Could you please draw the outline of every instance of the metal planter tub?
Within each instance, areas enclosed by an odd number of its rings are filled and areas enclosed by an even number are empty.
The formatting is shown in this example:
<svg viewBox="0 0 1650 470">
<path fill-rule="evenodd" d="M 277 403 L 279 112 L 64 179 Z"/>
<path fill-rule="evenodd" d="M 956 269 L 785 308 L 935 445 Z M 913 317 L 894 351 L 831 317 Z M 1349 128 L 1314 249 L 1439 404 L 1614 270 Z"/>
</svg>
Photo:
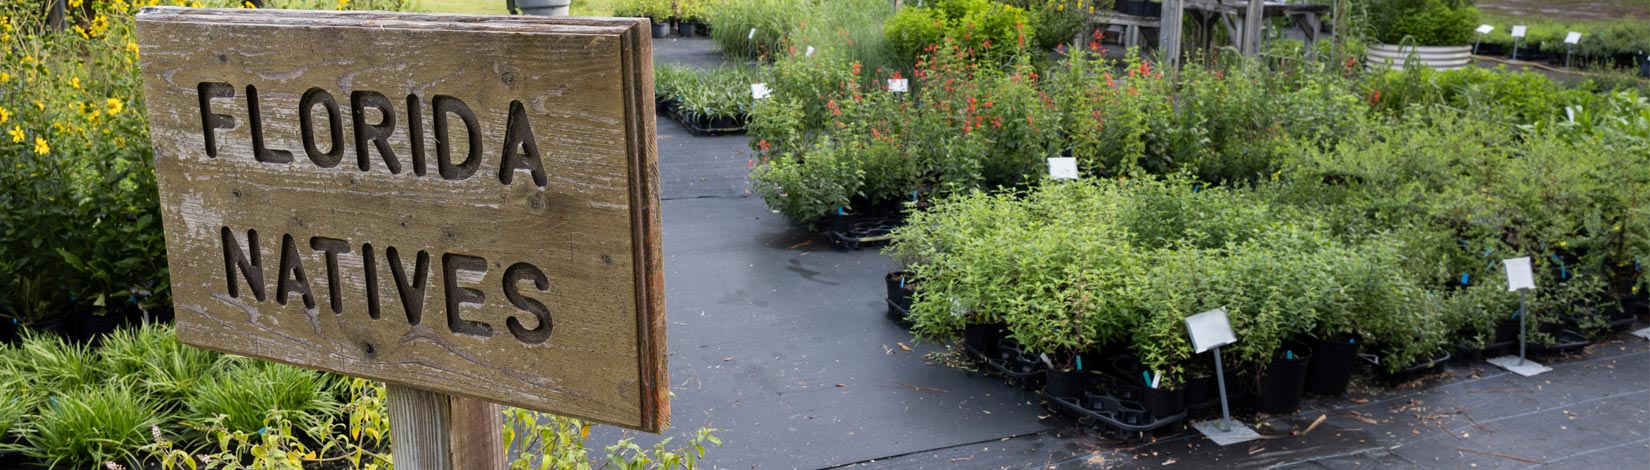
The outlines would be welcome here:
<svg viewBox="0 0 1650 470">
<path fill-rule="evenodd" d="M 1368 45 L 1365 65 L 1372 70 L 1402 70 L 1415 67 L 1426 67 L 1441 71 L 1460 69 L 1471 65 L 1473 48 L 1469 45 L 1457 46 L 1403 46 L 1377 43 Z"/>
</svg>

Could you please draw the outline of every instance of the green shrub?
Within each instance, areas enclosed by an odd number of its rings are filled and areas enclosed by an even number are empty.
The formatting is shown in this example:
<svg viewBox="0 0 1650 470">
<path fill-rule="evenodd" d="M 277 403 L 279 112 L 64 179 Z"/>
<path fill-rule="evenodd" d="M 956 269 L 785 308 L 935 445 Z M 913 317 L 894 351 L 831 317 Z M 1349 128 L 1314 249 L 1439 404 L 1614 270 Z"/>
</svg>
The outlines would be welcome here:
<svg viewBox="0 0 1650 470">
<path fill-rule="evenodd" d="M 141 468 L 139 449 L 154 439 L 152 432 L 163 421 L 157 410 L 132 384 L 115 381 L 87 387 L 57 389 L 40 407 L 37 413 L 29 417 L 21 432 L 27 442 L 24 453 L 53 467 L 93 468 L 107 462 L 122 462 L 129 468 Z"/>
<path fill-rule="evenodd" d="M 221 423 L 229 432 L 254 432 L 263 427 L 270 412 L 278 410 L 301 427 L 308 426 L 334 412 L 338 406 L 336 385 L 333 377 L 319 372 L 280 364 L 255 362 L 243 364 L 223 372 L 219 379 L 202 383 L 185 399 L 184 421 L 199 426 L 218 416 L 223 416 Z"/>
<path fill-rule="evenodd" d="M 618 0 L 613 7 L 613 16 L 622 17 L 643 17 L 648 18 L 655 24 L 663 23 L 677 17 L 676 12 L 676 6 L 674 0 Z"/>
<path fill-rule="evenodd" d="M 1370 21 L 1375 38 L 1382 43 L 1424 46 L 1455 46 L 1472 44 L 1475 37 L 1474 29 L 1479 23 L 1480 14 L 1470 0 L 1379 0 L 1366 7 L 1371 13 Z"/>
<path fill-rule="evenodd" d="M 984 0 L 936 0 L 931 8 L 906 8 L 885 25 L 885 32 L 892 50 L 907 61 L 923 55 L 929 47 L 939 47 L 946 40 L 955 42 L 958 47 L 970 51 L 983 63 L 1002 63 L 1019 52 L 1035 45 L 1036 31 L 1024 9 L 1011 5 Z M 944 30 L 936 36 L 937 28 L 943 24 Z"/>
<path fill-rule="evenodd" d="M 777 156 L 755 167 L 751 174 L 753 191 L 764 199 L 769 206 L 799 222 L 810 223 L 831 212 L 850 206 L 850 198 L 859 191 L 864 174 L 852 155 L 843 147 L 832 145 L 831 139 L 821 139 L 805 157 L 800 159 L 787 154 Z"/>
<path fill-rule="evenodd" d="M 908 7 L 902 9 L 884 25 L 887 44 L 894 54 L 904 58 L 915 57 L 928 46 L 940 44 L 947 31 L 946 21 L 942 14 L 934 8 Z"/>
</svg>

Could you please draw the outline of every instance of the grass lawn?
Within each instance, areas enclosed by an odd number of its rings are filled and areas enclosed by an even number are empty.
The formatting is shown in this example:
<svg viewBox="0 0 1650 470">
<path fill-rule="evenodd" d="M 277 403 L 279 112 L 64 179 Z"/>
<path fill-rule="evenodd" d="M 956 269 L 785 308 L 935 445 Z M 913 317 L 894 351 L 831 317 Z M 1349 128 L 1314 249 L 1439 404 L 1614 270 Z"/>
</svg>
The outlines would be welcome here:
<svg viewBox="0 0 1650 470">
<path fill-rule="evenodd" d="M 486 14 L 508 14 L 505 0 L 419 0 L 419 4 L 423 9 L 437 13 Z M 572 14 L 576 16 L 611 16 L 613 5 L 616 0 L 572 0 Z"/>
</svg>

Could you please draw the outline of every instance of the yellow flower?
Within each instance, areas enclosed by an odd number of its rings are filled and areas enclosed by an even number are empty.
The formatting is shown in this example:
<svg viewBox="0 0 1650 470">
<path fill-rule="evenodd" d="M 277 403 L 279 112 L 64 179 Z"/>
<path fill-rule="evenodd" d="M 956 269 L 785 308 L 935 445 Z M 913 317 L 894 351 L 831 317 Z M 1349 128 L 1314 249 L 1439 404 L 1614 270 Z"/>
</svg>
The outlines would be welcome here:
<svg viewBox="0 0 1650 470">
<path fill-rule="evenodd" d="M 77 89 L 81 88 L 80 81 L 78 77 L 72 77 L 70 83 L 72 87 Z"/>
<path fill-rule="evenodd" d="M 107 114 L 111 116 L 118 114 L 123 110 L 124 102 L 116 98 L 106 98 L 106 106 Z"/>
<path fill-rule="evenodd" d="M 130 52 L 134 54 L 138 54 L 140 49 L 139 45 L 134 42 L 130 42 L 126 45 L 126 49 Z"/>
<path fill-rule="evenodd" d="M 35 100 L 34 103 L 36 105 L 39 110 L 44 111 L 45 107 L 42 101 L 38 100 Z"/>
<path fill-rule="evenodd" d="M 25 136 L 24 132 L 20 126 L 14 126 L 8 133 L 12 138 L 12 143 L 18 143 L 23 141 Z"/>
<path fill-rule="evenodd" d="M 84 0 L 68 0 L 68 6 L 72 8 L 79 8 L 82 4 Z"/>
<path fill-rule="evenodd" d="M 36 154 L 45 155 L 49 153 L 50 147 L 45 139 L 36 136 L 34 150 Z"/>
<path fill-rule="evenodd" d="M 0 72 L 0 84 L 9 82 L 11 77 L 8 73 Z"/>
<path fill-rule="evenodd" d="M 9 113 L 4 107 L 0 107 L 0 124 L 3 124 L 9 120 Z"/>
</svg>

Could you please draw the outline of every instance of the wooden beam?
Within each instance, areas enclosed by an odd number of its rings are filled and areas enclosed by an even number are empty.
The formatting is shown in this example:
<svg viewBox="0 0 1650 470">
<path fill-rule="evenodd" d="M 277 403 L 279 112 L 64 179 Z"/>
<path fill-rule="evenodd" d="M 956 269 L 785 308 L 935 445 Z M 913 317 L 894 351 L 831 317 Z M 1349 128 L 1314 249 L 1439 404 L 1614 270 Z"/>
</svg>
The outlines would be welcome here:
<svg viewBox="0 0 1650 470">
<path fill-rule="evenodd" d="M 502 440 L 502 411 L 498 405 L 478 400 L 458 397 L 391 384 L 386 387 L 387 409 L 391 423 L 393 461 L 401 468 L 428 470 L 504 469 L 504 444 Z"/>
<path fill-rule="evenodd" d="M 1255 56 L 1260 52 L 1264 12 L 1264 0 L 1249 0 L 1243 19 L 1242 43 L 1241 52 L 1246 56 Z"/>
<path fill-rule="evenodd" d="M 1182 18 L 1184 10 L 1184 0 L 1164 0 L 1159 31 L 1159 47 L 1162 52 L 1162 59 L 1173 74 L 1179 67 L 1182 48 Z"/>
</svg>

